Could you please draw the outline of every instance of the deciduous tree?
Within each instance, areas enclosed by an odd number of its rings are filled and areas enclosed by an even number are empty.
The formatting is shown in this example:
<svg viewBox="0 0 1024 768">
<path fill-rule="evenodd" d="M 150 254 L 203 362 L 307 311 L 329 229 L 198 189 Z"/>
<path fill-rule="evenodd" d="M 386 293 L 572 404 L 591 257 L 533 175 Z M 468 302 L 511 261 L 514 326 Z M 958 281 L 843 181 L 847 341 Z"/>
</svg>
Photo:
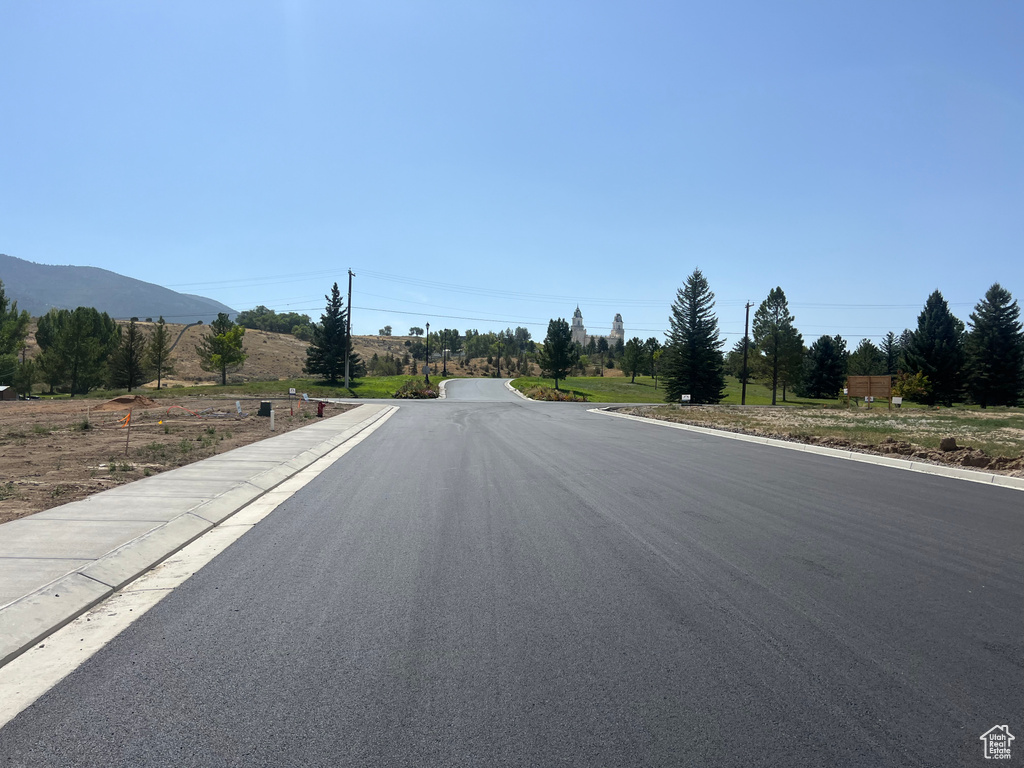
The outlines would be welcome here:
<svg viewBox="0 0 1024 768">
<path fill-rule="evenodd" d="M 200 367 L 207 372 L 220 372 L 222 385 L 226 385 L 227 371 L 240 368 L 248 357 L 243 348 L 245 328 L 232 322 L 226 313 L 219 313 L 217 318 L 210 326 L 210 332 L 202 337 L 200 343 L 195 349 L 200 359 Z"/>
<path fill-rule="evenodd" d="M 620 366 L 623 372 L 631 376 L 631 383 L 635 383 L 635 376 L 643 367 L 645 363 L 646 355 L 643 341 L 638 337 L 634 337 L 625 343 L 623 356 L 620 361 Z"/>
</svg>

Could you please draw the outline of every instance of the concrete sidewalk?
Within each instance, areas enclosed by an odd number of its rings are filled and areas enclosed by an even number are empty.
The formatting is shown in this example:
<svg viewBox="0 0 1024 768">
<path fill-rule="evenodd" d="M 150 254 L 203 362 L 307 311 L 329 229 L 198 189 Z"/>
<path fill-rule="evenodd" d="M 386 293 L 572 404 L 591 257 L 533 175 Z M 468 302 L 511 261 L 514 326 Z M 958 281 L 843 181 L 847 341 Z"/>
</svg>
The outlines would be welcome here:
<svg viewBox="0 0 1024 768">
<path fill-rule="evenodd" d="M 270 490 L 391 413 L 395 406 L 361 405 L 350 411 L 180 468 L 120 486 L 83 499 L 0 525 L 0 667 L 16 656 Z"/>
</svg>

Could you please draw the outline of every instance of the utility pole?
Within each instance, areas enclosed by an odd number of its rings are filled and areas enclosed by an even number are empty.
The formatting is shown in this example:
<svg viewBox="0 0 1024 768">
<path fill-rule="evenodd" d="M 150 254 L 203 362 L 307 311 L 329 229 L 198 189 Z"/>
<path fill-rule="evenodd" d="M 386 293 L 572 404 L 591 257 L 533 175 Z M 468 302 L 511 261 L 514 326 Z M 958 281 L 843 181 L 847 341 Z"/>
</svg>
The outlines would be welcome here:
<svg viewBox="0 0 1024 768">
<path fill-rule="evenodd" d="M 746 313 L 743 344 L 743 363 L 742 376 L 741 399 L 741 405 L 745 405 L 746 386 L 748 375 L 747 361 L 748 351 L 749 310 L 752 305 L 749 301 L 745 306 Z"/>
<path fill-rule="evenodd" d="M 352 278 L 355 276 L 351 269 L 348 269 L 348 297 L 346 338 L 345 359 L 345 378 L 344 385 L 346 389 L 349 388 L 350 380 L 350 367 L 351 331 L 352 308 L 351 304 L 352 300 Z"/>
<path fill-rule="evenodd" d="M 501 365 L 502 345 L 501 336 L 499 333 L 497 344 L 498 348 L 497 365 L 497 377 L 501 379 Z"/>
<path fill-rule="evenodd" d="M 425 357 L 426 361 L 425 370 L 425 383 L 429 385 L 430 382 L 429 377 L 430 366 L 429 359 L 429 330 L 430 326 L 428 321 L 426 324 L 426 350 Z"/>
<path fill-rule="evenodd" d="M 442 373 L 443 377 L 448 375 L 446 365 L 447 356 L 448 348 L 447 350 L 448 340 L 448 329 L 444 329 L 442 332 L 443 337 L 442 348 L 443 371 Z"/>
</svg>

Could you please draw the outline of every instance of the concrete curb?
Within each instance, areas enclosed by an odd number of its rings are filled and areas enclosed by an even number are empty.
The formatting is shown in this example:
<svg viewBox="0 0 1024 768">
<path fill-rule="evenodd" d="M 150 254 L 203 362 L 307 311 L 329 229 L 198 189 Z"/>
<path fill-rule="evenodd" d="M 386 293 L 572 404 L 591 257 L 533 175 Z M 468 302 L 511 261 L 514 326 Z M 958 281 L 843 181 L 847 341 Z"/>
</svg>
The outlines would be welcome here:
<svg viewBox="0 0 1024 768">
<path fill-rule="evenodd" d="M 590 412 L 719 437 L 854 461 L 910 471 L 1020 490 L 1024 490 L 1024 479 L 974 470 L 943 466 L 907 459 L 899 459 L 847 450 L 837 449 L 696 426 L 619 413 L 602 408 L 593 408 Z"/>
<path fill-rule="evenodd" d="M 521 392 L 517 389 L 512 386 L 511 383 L 512 379 L 506 379 L 504 383 L 505 388 L 522 399 L 531 402 L 537 402 L 526 396 Z"/>
<path fill-rule="evenodd" d="M 0 667 L 5 664 L 118 590 L 253 502 L 284 481 L 398 410 L 398 406 L 366 406 L 360 407 L 377 408 L 373 414 L 333 437 L 325 440 L 279 466 L 239 483 L 215 498 L 175 517 L 85 565 L 0 608 Z"/>
</svg>

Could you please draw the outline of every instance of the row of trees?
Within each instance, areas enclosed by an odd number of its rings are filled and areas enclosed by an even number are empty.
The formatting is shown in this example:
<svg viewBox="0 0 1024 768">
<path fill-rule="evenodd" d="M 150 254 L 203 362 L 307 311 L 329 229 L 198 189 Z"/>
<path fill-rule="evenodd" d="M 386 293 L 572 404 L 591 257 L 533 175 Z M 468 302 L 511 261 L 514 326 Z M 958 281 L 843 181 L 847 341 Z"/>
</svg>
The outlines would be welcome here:
<svg viewBox="0 0 1024 768">
<path fill-rule="evenodd" d="M 764 381 L 773 391 L 773 405 L 780 388 L 784 402 L 788 386 L 804 397 L 827 398 L 838 396 L 848 375 L 894 375 L 894 392 L 921 403 L 949 405 L 965 399 L 983 406 L 1017 404 L 1024 393 L 1024 339 L 1018 304 L 999 284 L 993 284 L 970 316 L 969 328 L 952 313 L 939 290 L 929 295 L 915 329 L 885 335 L 878 346 L 864 338 L 851 353 L 841 335 L 819 337 L 809 348 L 805 347 L 782 288 L 773 289 L 757 310 L 753 324 L 753 338 L 737 342 L 726 358 L 726 371 L 741 378 L 743 347 L 746 342 L 749 377 Z"/>
<path fill-rule="evenodd" d="M 293 312 L 285 313 L 279 313 L 262 305 L 239 313 L 235 320 L 237 324 L 245 328 L 292 335 L 302 340 L 308 341 L 312 338 L 313 323 L 308 315 Z"/>
<path fill-rule="evenodd" d="M 38 319 L 35 337 L 40 351 L 36 357 L 18 359 L 18 353 L 24 353 L 30 320 L 28 312 L 18 311 L 16 302 L 9 302 L 0 280 L 0 384 L 13 384 L 19 392 L 28 394 L 36 383 L 46 384 L 51 394 L 59 391 L 77 395 L 101 387 L 133 389 L 155 378 L 159 389 L 165 376 L 175 374 L 170 332 L 162 316 L 147 332 L 134 317 L 126 324 L 119 324 L 107 314 L 92 307 L 79 307 L 75 309 L 53 309 Z M 227 372 L 242 365 L 246 357 L 242 344 L 245 329 L 221 313 L 196 348 L 202 369 L 220 373 L 222 383 L 226 383 Z"/>
<path fill-rule="evenodd" d="M 771 388 L 774 405 L 781 389 L 783 402 L 790 387 L 803 397 L 836 398 L 849 375 L 891 374 L 896 377 L 894 392 L 922 403 L 950 405 L 964 397 L 982 406 L 1019 404 L 1024 393 L 1024 338 L 1018 305 L 1007 290 L 994 283 L 970 316 L 969 328 L 952 314 L 940 291 L 929 296 L 915 330 L 887 334 L 879 347 L 865 338 L 851 354 L 841 336 L 824 335 L 806 348 L 781 286 L 774 288 L 755 311 L 752 338 L 741 340 L 728 355 L 723 355 L 712 290 L 699 268 L 688 277 L 673 303 L 666 343 L 661 349 L 654 338 L 643 343 L 638 337 L 627 342 L 619 365 L 635 379 L 636 373 L 661 374 L 669 403 L 687 393 L 695 403 L 719 403 L 725 395 L 725 373 L 757 379 Z M 559 381 L 569 375 L 578 364 L 581 349 L 572 343 L 568 322 L 561 318 L 550 320 L 544 346 L 536 356 L 544 375 Z"/>
</svg>

